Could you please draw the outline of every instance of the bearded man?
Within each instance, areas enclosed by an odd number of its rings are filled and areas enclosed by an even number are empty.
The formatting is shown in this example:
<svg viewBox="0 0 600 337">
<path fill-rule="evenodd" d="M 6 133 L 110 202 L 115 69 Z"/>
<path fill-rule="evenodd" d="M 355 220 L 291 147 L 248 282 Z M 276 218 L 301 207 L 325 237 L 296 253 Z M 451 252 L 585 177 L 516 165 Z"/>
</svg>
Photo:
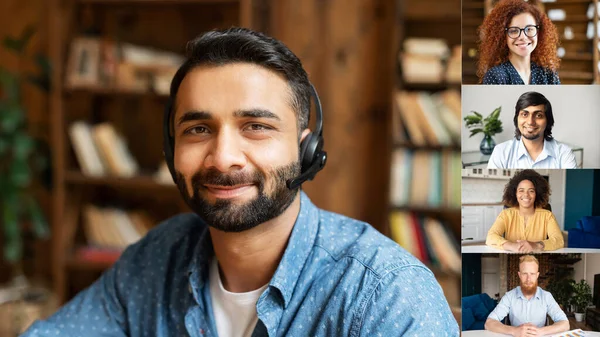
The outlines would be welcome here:
<svg viewBox="0 0 600 337">
<path fill-rule="evenodd" d="M 324 121 L 317 107 L 317 128 L 308 130 L 311 94 L 318 108 L 318 98 L 299 59 L 283 43 L 260 33 L 241 28 L 223 30 L 209 32 L 188 43 L 188 57 L 172 80 L 169 106 L 165 112 L 165 156 L 171 173 L 192 213 L 179 215 L 167 220 L 125 251 L 117 263 L 88 289 L 80 294 L 48 320 L 34 324 L 24 336 L 223 336 L 227 337 L 296 336 L 459 336 L 458 325 L 432 272 L 419 261 L 368 224 L 317 208 L 300 188 L 302 181 L 312 178 L 325 162 L 320 129 Z"/>
<path fill-rule="evenodd" d="M 539 268 L 539 261 L 532 255 L 525 255 L 520 258 L 518 275 L 520 279 L 520 285 L 505 294 L 496 307 L 490 314 L 485 323 L 485 329 L 494 332 L 512 335 L 516 337 L 537 336 L 559 333 L 569 330 L 569 321 L 551 294 L 538 286 Z M 506 325 L 501 322 L 508 315 L 511 325 Z M 546 326 L 548 315 L 554 323 Z"/>
</svg>

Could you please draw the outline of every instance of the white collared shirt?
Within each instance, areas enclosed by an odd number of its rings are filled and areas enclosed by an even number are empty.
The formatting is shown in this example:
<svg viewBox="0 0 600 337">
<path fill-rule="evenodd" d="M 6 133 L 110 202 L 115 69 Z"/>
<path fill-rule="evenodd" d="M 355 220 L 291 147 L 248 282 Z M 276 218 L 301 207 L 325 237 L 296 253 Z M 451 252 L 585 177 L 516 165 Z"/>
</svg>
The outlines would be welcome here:
<svg viewBox="0 0 600 337">
<path fill-rule="evenodd" d="M 558 169 L 577 168 L 575 157 L 570 147 L 564 144 L 558 142 L 554 139 L 548 141 L 544 139 L 544 146 L 542 151 L 535 160 L 532 159 L 525 147 L 521 136 L 521 140 L 513 139 L 499 144 L 495 146 L 488 162 L 488 168 L 513 169 L 529 169 L 533 168 L 548 169 Z"/>
<path fill-rule="evenodd" d="M 508 315 L 512 326 L 519 326 L 526 323 L 531 323 L 540 328 L 546 325 L 546 316 L 549 315 L 554 322 L 569 320 L 558 304 L 550 292 L 544 290 L 538 286 L 535 294 L 531 299 L 527 299 L 522 292 L 520 285 L 505 294 L 493 311 L 489 314 L 488 318 L 501 321 Z"/>
</svg>

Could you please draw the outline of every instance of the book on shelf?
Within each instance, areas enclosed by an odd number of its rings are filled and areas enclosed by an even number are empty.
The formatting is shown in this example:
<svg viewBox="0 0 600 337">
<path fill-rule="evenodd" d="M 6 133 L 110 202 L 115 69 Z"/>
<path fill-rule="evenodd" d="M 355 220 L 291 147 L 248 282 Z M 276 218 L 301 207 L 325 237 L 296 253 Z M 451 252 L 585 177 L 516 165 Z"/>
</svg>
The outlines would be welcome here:
<svg viewBox="0 0 600 337">
<path fill-rule="evenodd" d="M 105 122 L 94 125 L 83 121 L 75 121 L 69 127 L 68 132 L 75 156 L 83 175 L 91 177 L 97 177 L 114 176 L 124 178 L 130 178 L 140 174 L 140 168 L 135 158 L 129 149 L 126 141 L 123 135 L 117 131 L 115 127 L 109 122 Z M 174 184 L 165 162 L 163 162 L 152 176 L 155 181 L 160 184 L 170 185 Z"/>
<path fill-rule="evenodd" d="M 406 148 L 397 148 L 393 151 L 390 174 L 390 202 L 392 206 L 397 207 L 433 209 L 452 209 L 459 210 L 461 205 L 461 155 L 458 151 L 446 150 L 437 151 L 419 150 L 414 150 Z"/>
<path fill-rule="evenodd" d="M 407 37 L 403 43 L 403 50 L 399 53 L 398 57 L 401 67 L 403 80 L 407 83 L 424 83 L 433 84 L 446 82 L 453 83 L 460 83 L 462 78 L 461 67 L 461 49 L 460 45 L 450 48 L 445 39 L 433 38 L 423 38 Z"/>
<path fill-rule="evenodd" d="M 84 232 L 88 246 L 106 250 L 121 250 L 141 239 L 154 226 L 155 222 L 146 212 L 139 210 L 133 210 L 127 211 L 122 209 L 111 207 L 99 207 L 91 204 L 85 206 L 83 209 L 84 222 L 83 226 Z"/>
<path fill-rule="evenodd" d="M 447 225 L 437 219 L 425 216 L 421 216 L 414 212 L 400 211 L 394 211 L 390 213 L 390 224 L 391 238 L 401 246 L 425 264 L 437 267 L 445 271 L 456 274 L 460 274 L 461 270 L 461 257 L 459 251 L 459 245 L 457 239 Z"/>
<path fill-rule="evenodd" d="M 416 146 L 452 146 L 460 143 L 461 114 L 460 107 L 460 93 L 454 89 L 449 89 L 438 93 L 397 91 L 395 95 L 395 106 L 393 111 L 392 126 L 393 138 L 396 143 L 410 143 Z"/>
</svg>

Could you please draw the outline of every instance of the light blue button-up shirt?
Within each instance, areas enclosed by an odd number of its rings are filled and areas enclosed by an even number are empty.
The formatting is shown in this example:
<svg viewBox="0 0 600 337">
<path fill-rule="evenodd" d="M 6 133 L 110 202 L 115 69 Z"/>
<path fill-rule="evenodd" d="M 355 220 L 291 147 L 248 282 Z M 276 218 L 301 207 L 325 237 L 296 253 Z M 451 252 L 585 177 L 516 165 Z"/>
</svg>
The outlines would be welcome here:
<svg viewBox="0 0 600 337">
<path fill-rule="evenodd" d="M 523 295 L 520 286 L 506 293 L 502 298 L 497 306 L 490 314 L 488 318 L 501 321 L 508 315 L 512 326 L 519 326 L 526 323 L 535 324 L 538 328 L 546 326 L 546 320 L 547 314 L 555 322 L 567 320 L 567 317 L 553 297 L 551 293 L 544 290 L 538 287 L 534 296 L 529 300 Z"/>
<path fill-rule="evenodd" d="M 440 286 L 429 269 L 395 243 L 365 223 L 319 209 L 301 192 L 301 208 L 283 256 L 267 288 L 261 295 L 256 305 L 259 320 L 252 336 L 459 336 L 459 330 Z M 209 265 L 214 253 L 207 225 L 195 214 L 186 214 L 171 218 L 150 232 L 142 240 L 126 249 L 120 259 L 89 288 L 82 292 L 46 321 L 38 321 L 30 327 L 24 336 L 141 336 L 217 336 L 208 282 Z"/>
<path fill-rule="evenodd" d="M 514 139 L 496 145 L 488 161 L 488 168 L 511 169 L 529 169 L 533 168 L 546 169 L 560 169 L 577 168 L 575 157 L 570 147 L 553 139 L 549 141 L 544 140 L 544 146 L 542 151 L 534 161 L 525 148 L 522 136 L 520 140 Z"/>
</svg>

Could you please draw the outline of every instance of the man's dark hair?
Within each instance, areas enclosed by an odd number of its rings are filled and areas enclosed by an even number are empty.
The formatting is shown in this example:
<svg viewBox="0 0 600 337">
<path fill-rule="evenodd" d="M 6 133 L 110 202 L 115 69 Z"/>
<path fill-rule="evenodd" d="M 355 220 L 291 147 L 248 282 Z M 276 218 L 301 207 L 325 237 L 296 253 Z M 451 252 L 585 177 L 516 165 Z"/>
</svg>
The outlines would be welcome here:
<svg viewBox="0 0 600 337">
<path fill-rule="evenodd" d="M 519 112 L 526 108 L 530 106 L 544 105 L 544 112 L 547 120 L 547 124 L 544 133 L 544 139 L 548 141 L 553 140 L 552 133 L 552 128 L 554 124 L 554 120 L 552 111 L 552 107 L 550 103 L 546 97 L 540 93 L 532 91 L 524 93 L 520 96 L 516 104 L 515 109 L 515 114 L 513 119 L 515 128 L 515 138 L 519 140 L 521 136 L 521 133 L 518 127 L 518 118 Z"/>
<path fill-rule="evenodd" d="M 515 174 L 506 185 L 503 194 L 503 204 L 509 207 L 515 207 L 519 206 L 516 195 L 518 186 L 521 181 L 526 180 L 531 181 L 534 186 L 536 195 L 534 205 L 535 208 L 545 208 L 548 204 L 551 193 L 551 189 L 547 180 L 534 170 L 526 169 Z"/>
<path fill-rule="evenodd" d="M 310 108 L 311 89 L 307 74 L 297 56 L 281 42 L 265 35 L 245 28 L 234 27 L 223 30 L 215 30 L 207 32 L 188 42 L 186 49 L 186 60 L 175 74 L 170 86 L 170 96 L 173 104 L 181 83 L 187 74 L 196 67 L 205 65 L 218 66 L 241 62 L 259 65 L 284 76 L 291 88 L 290 103 L 297 116 L 297 124 L 299 134 L 308 127 Z"/>
</svg>

